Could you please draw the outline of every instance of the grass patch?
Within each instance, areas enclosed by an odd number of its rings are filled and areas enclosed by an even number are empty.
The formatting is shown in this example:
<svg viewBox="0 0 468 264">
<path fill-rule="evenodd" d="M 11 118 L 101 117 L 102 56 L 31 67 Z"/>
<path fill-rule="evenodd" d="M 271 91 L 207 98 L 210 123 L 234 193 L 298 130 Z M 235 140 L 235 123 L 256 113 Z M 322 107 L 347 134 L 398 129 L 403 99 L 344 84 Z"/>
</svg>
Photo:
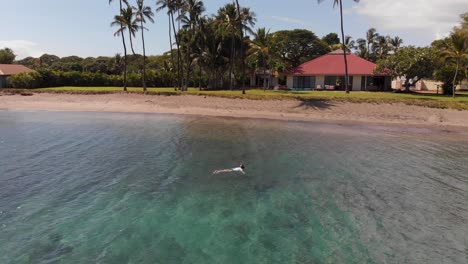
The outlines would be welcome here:
<svg viewBox="0 0 468 264">
<path fill-rule="evenodd" d="M 152 95 L 164 95 L 169 96 L 186 94 L 202 96 L 210 96 L 235 99 L 268 100 L 288 100 L 315 101 L 331 101 L 361 103 L 373 103 L 377 104 L 388 103 L 398 103 L 435 108 L 464 110 L 468 110 L 468 92 L 460 92 L 455 99 L 450 96 L 416 93 L 407 94 L 403 93 L 373 92 L 351 92 L 349 95 L 341 91 L 275 91 L 269 90 L 265 91 L 257 89 L 255 90 L 248 90 L 246 95 L 242 95 L 240 90 L 204 91 L 200 91 L 194 87 L 185 92 L 175 91 L 174 88 L 148 88 L 147 94 Z M 54 93 L 77 94 L 101 94 L 124 93 L 122 87 L 58 87 L 54 88 L 46 88 L 30 90 L 14 89 L 6 89 L 2 91 L 5 93 L 13 93 L 13 94 L 30 92 L 37 93 Z M 142 88 L 129 87 L 127 93 L 143 94 Z"/>
</svg>

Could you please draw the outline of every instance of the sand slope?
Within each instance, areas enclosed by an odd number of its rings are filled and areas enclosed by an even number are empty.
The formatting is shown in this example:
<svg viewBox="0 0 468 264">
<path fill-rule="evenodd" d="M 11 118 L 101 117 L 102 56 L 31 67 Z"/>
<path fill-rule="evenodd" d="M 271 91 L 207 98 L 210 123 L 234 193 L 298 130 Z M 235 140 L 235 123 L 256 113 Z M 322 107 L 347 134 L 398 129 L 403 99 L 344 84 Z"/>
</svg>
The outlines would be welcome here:
<svg viewBox="0 0 468 264">
<path fill-rule="evenodd" d="M 269 101 L 261 100 L 233 99 L 187 95 L 177 96 L 164 96 L 133 94 L 78 95 L 74 94 L 50 94 L 44 93 L 31 96 L 11 95 L 0 95 L 0 110 L 48 110 L 71 111 L 123 112 L 158 113 L 187 114 L 192 115 L 221 116 L 276 119 L 283 120 L 359 122 L 389 124 L 402 124 L 440 126 L 447 126 L 468 127 L 468 111 L 462 111 L 446 109 L 438 109 L 400 104 L 383 104 L 332 102 L 321 101 L 313 102 L 305 102 L 294 100 Z"/>
</svg>

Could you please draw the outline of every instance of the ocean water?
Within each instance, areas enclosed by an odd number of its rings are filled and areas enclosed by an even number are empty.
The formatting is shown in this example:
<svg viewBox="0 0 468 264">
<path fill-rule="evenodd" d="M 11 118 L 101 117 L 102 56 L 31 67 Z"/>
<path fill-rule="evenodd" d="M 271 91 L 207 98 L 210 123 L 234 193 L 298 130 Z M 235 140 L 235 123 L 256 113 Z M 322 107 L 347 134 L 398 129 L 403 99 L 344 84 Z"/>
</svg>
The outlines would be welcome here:
<svg viewBox="0 0 468 264">
<path fill-rule="evenodd" d="M 169 115 L 140 114 L 0 111 L 0 263 L 468 263 L 468 136 L 421 129 L 374 126 L 196 117 Z M 235 167 L 242 162 L 246 165 L 246 175 L 229 173 L 212 175 L 212 170 Z"/>
</svg>

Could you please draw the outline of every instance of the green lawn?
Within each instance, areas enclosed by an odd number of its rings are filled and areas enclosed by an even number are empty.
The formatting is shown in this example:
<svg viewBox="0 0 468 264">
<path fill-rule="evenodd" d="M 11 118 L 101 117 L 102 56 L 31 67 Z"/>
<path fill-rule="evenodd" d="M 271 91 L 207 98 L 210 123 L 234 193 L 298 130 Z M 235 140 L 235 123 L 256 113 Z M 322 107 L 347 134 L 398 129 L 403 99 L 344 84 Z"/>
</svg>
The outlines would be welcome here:
<svg viewBox="0 0 468 264">
<path fill-rule="evenodd" d="M 174 91 L 174 88 L 148 88 L 148 94 L 171 95 L 177 95 L 186 94 L 212 96 L 230 98 L 244 98 L 258 100 L 279 100 L 286 99 L 309 100 L 328 100 L 361 103 L 403 103 L 409 105 L 416 105 L 437 108 L 447 108 L 463 110 L 468 110 L 468 92 L 460 92 L 455 99 L 449 96 L 429 94 L 411 94 L 383 92 L 351 92 L 349 95 L 342 91 L 279 91 L 247 90 L 247 95 L 242 95 L 240 90 L 228 91 L 200 91 L 195 88 L 190 88 L 189 91 L 183 92 Z M 92 94 L 111 93 L 118 93 L 123 92 L 121 87 L 56 87 L 54 88 L 47 88 L 31 90 L 26 90 L 32 92 L 63 93 Z M 130 93 L 143 93 L 142 88 L 128 88 Z"/>
</svg>

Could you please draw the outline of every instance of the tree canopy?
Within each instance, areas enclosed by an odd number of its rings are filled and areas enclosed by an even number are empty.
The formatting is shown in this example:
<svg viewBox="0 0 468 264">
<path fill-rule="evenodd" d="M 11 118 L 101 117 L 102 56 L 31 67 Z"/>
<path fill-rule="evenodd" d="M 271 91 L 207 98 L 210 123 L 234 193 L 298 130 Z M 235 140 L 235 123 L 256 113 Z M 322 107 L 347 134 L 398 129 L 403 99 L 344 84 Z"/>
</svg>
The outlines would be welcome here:
<svg viewBox="0 0 468 264">
<path fill-rule="evenodd" d="M 273 50 L 283 62 L 287 68 L 291 67 L 295 67 L 307 61 L 327 53 L 330 51 L 328 45 L 320 39 L 311 31 L 303 29 L 297 29 L 293 30 L 288 30 L 278 31 L 272 34 L 272 37 L 271 41 Z"/>
<path fill-rule="evenodd" d="M 331 46 L 332 45 L 340 44 L 340 38 L 339 38 L 337 33 L 330 33 L 328 34 L 322 38 L 322 42 L 323 41 L 329 45 Z"/>
<path fill-rule="evenodd" d="M 433 49 L 428 47 L 422 48 L 411 46 L 398 49 L 394 54 L 390 55 L 384 59 L 378 61 L 378 66 L 375 71 L 388 73 L 394 77 L 400 77 L 404 78 L 406 91 L 409 91 L 410 86 L 414 85 L 423 78 L 432 77 L 435 67 L 434 63 L 435 57 L 435 53 Z"/>
<path fill-rule="evenodd" d="M 12 64 L 14 61 L 16 57 L 16 56 L 13 51 L 9 48 L 3 48 L 5 49 L 0 49 L 0 64 Z"/>
</svg>

